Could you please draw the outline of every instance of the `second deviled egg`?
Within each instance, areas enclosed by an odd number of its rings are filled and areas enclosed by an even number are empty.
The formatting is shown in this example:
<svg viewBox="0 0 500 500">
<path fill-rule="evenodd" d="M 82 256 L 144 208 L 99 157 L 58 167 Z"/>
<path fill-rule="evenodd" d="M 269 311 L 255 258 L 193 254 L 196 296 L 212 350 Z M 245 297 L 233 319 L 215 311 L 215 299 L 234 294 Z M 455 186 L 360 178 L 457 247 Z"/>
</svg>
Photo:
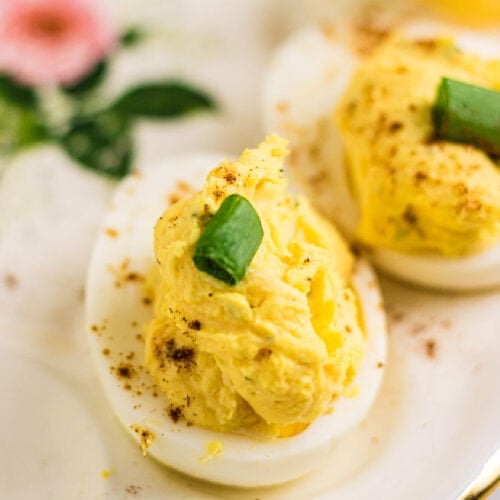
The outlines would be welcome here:
<svg viewBox="0 0 500 500">
<path fill-rule="evenodd" d="M 407 29 L 407 35 L 382 31 L 369 51 L 359 49 L 347 27 L 335 26 L 309 28 L 295 35 L 279 50 L 271 67 L 264 98 L 266 128 L 284 134 L 291 142 L 292 155 L 289 164 L 292 173 L 320 209 L 337 223 L 350 238 L 368 247 L 375 263 L 384 270 L 407 281 L 436 288 L 466 290 L 500 286 L 500 174 L 497 153 L 476 143 L 461 143 L 436 136 L 433 116 L 440 81 L 472 85 L 472 91 L 486 91 L 494 104 L 478 103 L 479 113 L 487 119 L 490 135 L 495 136 L 495 127 L 500 127 L 498 93 L 493 92 L 500 89 L 500 60 L 489 59 L 496 35 L 460 34 L 454 38 L 436 34 L 435 28 L 422 31 L 422 25 Z M 426 31 L 424 38 L 411 34 Z M 483 58 L 472 52 L 484 52 Z"/>
</svg>

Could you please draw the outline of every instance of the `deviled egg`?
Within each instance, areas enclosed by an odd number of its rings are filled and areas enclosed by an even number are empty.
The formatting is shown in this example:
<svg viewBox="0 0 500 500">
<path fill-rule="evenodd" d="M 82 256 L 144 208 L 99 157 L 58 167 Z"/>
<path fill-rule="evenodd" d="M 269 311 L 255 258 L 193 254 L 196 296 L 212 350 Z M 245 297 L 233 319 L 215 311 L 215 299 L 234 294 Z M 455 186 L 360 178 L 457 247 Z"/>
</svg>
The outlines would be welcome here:
<svg viewBox="0 0 500 500">
<path fill-rule="evenodd" d="M 424 22 L 401 25 L 397 31 L 355 25 L 353 20 L 309 27 L 294 35 L 276 52 L 264 90 L 264 122 L 267 130 L 279 133 L 289 139 L 292 153 L 288 164 L 292 175 L 324 214 L 337 223 L 346 236 L 362 246 L 381 269 L 406 281 L 435 288 L 462 290 L 481 289 L 500 285 L 500 172 L 497 156 L 472 145 L 437 139 L 434 134 L 432 114 L 440 82 L 444 77 L 487 89 L 500 90 L 500 61 L 490 58 L 498 54 L 499 32 L 480 33 L 468 31 L 456 32 L 436 23 Z M 482 108 L 483 115 L 496 113 Z"/>
<path fill-rule="evenodd" d="M 209 155 L 173 157 L 160 168 L 131 176 L 119 187 L 95 248 L 88 276 L 86 314 L 92 353 L 113 410 L 143 451 L 163 463 L 192 476 L 216 482 L 247 487 L 281 483 L 303 475 L 324 462 L 336 439 L 360 423 L 365 417 L 379 389 L 386 357 L 386 326 L 381 296 L 373 272 L 364 260 L 356 260 L 335 228 L 313 209 L 304 197 L 288 194 L 282 173 L 286 141 L 271 135 L 256 149 L 245 151 L 235 163 Z M 188 185 L 186 180 L 198 179 L 195 186 Z"/>
</svg>

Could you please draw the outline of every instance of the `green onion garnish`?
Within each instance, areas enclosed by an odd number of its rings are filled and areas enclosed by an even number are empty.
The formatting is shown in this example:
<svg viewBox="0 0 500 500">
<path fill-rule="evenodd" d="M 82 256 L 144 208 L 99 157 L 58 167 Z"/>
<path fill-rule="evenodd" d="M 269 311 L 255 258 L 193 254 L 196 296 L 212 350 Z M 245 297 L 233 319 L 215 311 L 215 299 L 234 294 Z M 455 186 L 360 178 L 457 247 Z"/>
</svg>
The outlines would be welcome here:
<svg viewBox="0 0 500 500">
<path fill-rule="evenodd" d="M 262 242 L 263 230 L 259 216 L 248 200 L 238 194 L 232 194 L 225 199 L 218 210 L 204 229 L 196 245 L 193 260 L 198 269 L 230 285 L 234 285 L 243 279 L 246 274 L 249 265 Z"/>
<path fill-rule="evenodd" d="M 436 138 L 445 140 L 474 145 L 489 154 L 500 155 L 500 92 L 447 78 L 442 78 L 432 112 Z"/>
</svg>

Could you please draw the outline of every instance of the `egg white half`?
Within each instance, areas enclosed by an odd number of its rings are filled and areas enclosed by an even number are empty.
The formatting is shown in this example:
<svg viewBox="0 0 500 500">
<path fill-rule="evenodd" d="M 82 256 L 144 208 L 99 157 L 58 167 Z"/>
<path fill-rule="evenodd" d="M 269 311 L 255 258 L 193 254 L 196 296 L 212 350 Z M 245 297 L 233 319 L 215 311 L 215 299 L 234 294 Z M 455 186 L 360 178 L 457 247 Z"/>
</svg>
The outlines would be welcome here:
<svg viewBox="0 0 500 500">
<path fill-rule="evenodd" d="M 295 157 L 291 170 L 292 176 L 323 213 L 336 222 L 349 240 L 354 240 L 360 216 L 358 204 L 351 194 L 349 186 L 341 137 L 331 117 L 338 101 L 348 84 L 362 57 L 353 42 L 356 32 L 353 20 L 344 19 L 326 26 L 310 26 L 291 36 L 277 51 L 270 67 L 263 94 L 263 112 L 264 126 L 267 132 L 280 134 L 290 140 L 290 146 Z M 405 254 L 381 248 L 370 249 L 370 259 L 382 270 L 404 281 L 427 287 L 462 291 L 482 289 L 500 286 L 500 244 L 476 255 L 459 258 Z M 454 28 L 430 21 L 420 21 L 398 26 L 399 30 L 410 37 L 427 38 L 440 35 L 452 36 L 461 50 L 481 54 L 484 58 L 498 57 L 500 31 L 482 32 Z"/>
<path fill-rule="evenodd" d="M 361 422 L 375 398 L 381 382 L 386 354 L 386 322 L 376 278 L 366 261 L 357 261 L 354 283 L 361 302 L 368 336 L 364 361 L 354 383 L 360 391 L 355 397 L 341 398 L 335 402 L 333 412 L 322 416 L 299 435 L 289 438 L 269 438 L 258 440 L 243 436 L 216 432 L 179 422 L 175 423 L 165 414 L 168 403 L 165 396 L 159 393 L 143 365 L 144 349 L 141 326 L 153 317 L 152 305 L 144 303 L 143 277 L 154 263 L 153 244 L 153 226 L 167 205 L 167 196 L 174 191 L 178 180 L 187 180 L 196 188 L 200 188 L 208 170 L 219 163 L 221 156 L 200 155 L 172 158 L 159 168 L 126 179 L 118 189 L 95 247 L 86 285 L 86 322 L 92 355 L 112 408 L 125 428 L 136 441 L 140 442 L 140 437 L 133 429 L 134 425 L 155 435 L 147 454 L 167 465 L 192 476 L 219 483 L 248 487 L 276 484 L 302 476 L 323 463 L 337 438 Z M 222 445 L 222 454 L 205 461 L 207 444 L 215 441 Z M 120 377 L 120 368 L 125 370 L 129 377 Z"/>
</svg>

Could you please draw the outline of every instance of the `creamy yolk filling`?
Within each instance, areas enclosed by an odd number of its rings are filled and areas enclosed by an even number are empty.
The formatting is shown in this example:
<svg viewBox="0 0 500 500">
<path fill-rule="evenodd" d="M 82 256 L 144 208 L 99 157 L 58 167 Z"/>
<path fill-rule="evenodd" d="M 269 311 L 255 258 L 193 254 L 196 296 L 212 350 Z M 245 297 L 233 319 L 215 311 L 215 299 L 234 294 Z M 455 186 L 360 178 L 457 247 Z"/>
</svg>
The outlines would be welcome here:
<svg viewBox="0 0 500 500">
<path fill-rule="evenodd" d="M 148 281 L 154 297 L 154 318 L 146 327 L 146 367 L 160 389 L 166 396 L 170 412 L 192 424 L 221 431 L 250 432 L 255 431 L 278 436 L 288 436 L 300 432 L 327 409 L 335 397 L 343 394 L 350 387 L 363 355 L 365 340 L 358 303 L 350 284 L 353 258 L 346 244 L 332 225 L 315 212 L 306 200 L 286 193 L 286 182 L 282 176 L 283 162 L 287 153 L 285 140 L 271 135 L 255 150 L 246 150 L 236 162 L 224 161 L 209 173 L 203 190 L 167 208 L 155 227 L 154 249 L 158 264 Z M 249 200 L 259 214 L 265 235 L 244 279 L 234 287 L 196 269 L 192 259 L 195 245 L 207 221 L 226 197 L 235 192 Z"/>
<path fill-rule="evenodd" d="M 359 66 L 336 111 L 335 118 L 343 139 L 347 164 L 362 214 L 357 236 L 365 243 L 407 253 L 427 253 L 453 257 L 476 253 L 500 243 L 500 173 L 498 161 L 473 146 L 434 140 L 431 111 L 441 77 L 446 77 L 493 89 L 500 89 L 500 60 L 488 61 L 460 52 L 450 40 L 411 41 L 392 36 Z"/>
</svg>

